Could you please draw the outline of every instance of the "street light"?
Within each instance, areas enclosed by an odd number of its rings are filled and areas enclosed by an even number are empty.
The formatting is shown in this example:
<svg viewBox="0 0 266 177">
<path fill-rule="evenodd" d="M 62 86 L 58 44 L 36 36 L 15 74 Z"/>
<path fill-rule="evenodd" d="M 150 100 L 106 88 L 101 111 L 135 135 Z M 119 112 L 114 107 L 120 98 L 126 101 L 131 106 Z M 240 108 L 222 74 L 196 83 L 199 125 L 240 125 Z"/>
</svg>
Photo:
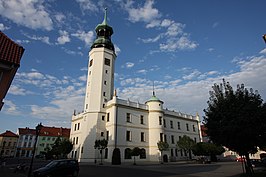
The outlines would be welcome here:
<svg viewBox="0 0 266 177">
<path fill-rule="evenodd" d="M 41 123 L 37 125 L 36 128 L 36 135 L 34 144 L 32 156 L 29 170 L 28 175 L 28 177 L 31 177 L 32 167 L 35 154 L 36 146 L 38 138 L 38 137 L 43 126 Z"/>
</svg>

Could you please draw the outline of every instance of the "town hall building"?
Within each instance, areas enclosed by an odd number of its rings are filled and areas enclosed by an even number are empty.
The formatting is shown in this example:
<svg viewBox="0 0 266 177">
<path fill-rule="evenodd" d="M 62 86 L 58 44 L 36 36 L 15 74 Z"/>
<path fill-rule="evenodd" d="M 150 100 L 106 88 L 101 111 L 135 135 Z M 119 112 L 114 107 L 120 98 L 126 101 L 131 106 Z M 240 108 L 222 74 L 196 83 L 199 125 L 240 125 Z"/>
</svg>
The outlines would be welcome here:
<svg viewBox="0 0 266 177">
<path fill-rule="evenodd" d="M 91 47 L 89 54 L 88 71 L 84 106 L 84 110 L 80 113 L 76 114 L 76 112 L 72 115 L 70 139 L 74 145 L 70 156 L 77 159 L 81 162 L 93 162 L 101 157 L 98 150 L 94 148 L 95 140 L 99 140 L 104 139 L 108 140 L 108 145 L 103 154 L 103 158 L 108 162 L 112 162 L 112 155 L 115 148 L 120 149 L 121 163 L 131 161 L 130 150 L 136 147 L 141 148 L 141 155 L 138 157 L 140 161 L 158 161 L 161 155 L 157 145 L 158 141 L 166 141 L 169 145 L 169 149 L 163 152 L 164 159 L 175 161 L 188 158 L 188 154 L 176 147 L 176 143 L 182 136 L 187 135 L 196 142 L 201 142 L 200 124 L 199 115 L 195 116 L 168 110 L 164 108 L 164 102 L 157 97 L 153 90 L 151 98 L 144 103 L 133 102 L 128 100 L 124 100 L 119 98 L 114 87 L 114 69 L 116 57 L 114 45 L 111 40 L 111 36 L 113 33 L 113 28 L 107 24 L 106 10 L 104 18 L 102 23 L 96 26 L 97 37 Z"/>
</svg>

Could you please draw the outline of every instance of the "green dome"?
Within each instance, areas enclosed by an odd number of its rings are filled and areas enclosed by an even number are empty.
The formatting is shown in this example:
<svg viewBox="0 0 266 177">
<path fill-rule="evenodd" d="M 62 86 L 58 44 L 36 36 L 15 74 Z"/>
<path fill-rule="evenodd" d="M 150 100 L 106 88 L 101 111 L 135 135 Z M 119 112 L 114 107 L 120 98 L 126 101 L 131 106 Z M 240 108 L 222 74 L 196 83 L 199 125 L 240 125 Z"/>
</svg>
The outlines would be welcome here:
<svg viewBox="0 0 266 177">
<path fill-rule="evenodd" d="M 114 46 L 111 40 L 111 35 L 113 34 L 113 30 L 112 27 L 107 24 L 107 9 L 105 9 L 105 14 L 104 19 L 102 23 L 97 25 L 95 29 L 96 33 L 97 33 L 97 37 L 93 43 L 91 47 L 91 49 L 94 48 L 104 47 L 114 51 Z"/>
<path fill-rule="evenodd" d="M 160 101 L 154 94 L 148 101 Z"/>
</svg>

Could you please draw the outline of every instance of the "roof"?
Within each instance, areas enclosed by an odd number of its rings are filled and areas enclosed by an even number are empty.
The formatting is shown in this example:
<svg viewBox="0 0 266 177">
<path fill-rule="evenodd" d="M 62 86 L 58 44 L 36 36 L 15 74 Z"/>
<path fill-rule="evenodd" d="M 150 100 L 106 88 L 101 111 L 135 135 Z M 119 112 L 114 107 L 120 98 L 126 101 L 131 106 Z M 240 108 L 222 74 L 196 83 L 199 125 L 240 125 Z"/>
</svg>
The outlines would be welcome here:
<svg viewBox="0 0 266 177">
<path fill-rule="evenodd" d="M 0 32 L 0 61 L 4 61 L 15 64 L 20 65 L 20 61 L 25 49 L 21 46 L 16 43 L 9 38 L 1 31 Z"/>
<path fill-rule="evenodd" d="M 0 137 L 18 137 L 18 135 L 8 130 L 5 130 L 7 131 L 1 134 L 0 133 Z"/>
<path fill-rule="evenodd" d="M 69 128 L 55 127 L 43 127 L 41 130 L 39 137 L 40 136 L 58 136 L 69 137 L 70 135 L 70 130 Z"/>
<path fill-rule="evenodd" d="M 25 128 L 19 128 L 18 131 L 19 135 L 26 135 L 30 134 L 31 135 L 35 135 L 36 133 L 35 129 L 31 129 L 27 127 Z"/>
<path fill-rule="evenodd" d="M 52 136 L 56 137 L 58 136 L 69 137 L 70 135 L 70 130 L 69 128 L 55 127 L 48 127 L 44 126 L 44 128 L 43 126 L 39 135 L 40 136 Z M 31 129 L 27 127 L 25 128 L 19 128 L 19 135 L 23 135 L 30 134 L 35 135 L 36 133 L 35 129 Z"/>
</svg>

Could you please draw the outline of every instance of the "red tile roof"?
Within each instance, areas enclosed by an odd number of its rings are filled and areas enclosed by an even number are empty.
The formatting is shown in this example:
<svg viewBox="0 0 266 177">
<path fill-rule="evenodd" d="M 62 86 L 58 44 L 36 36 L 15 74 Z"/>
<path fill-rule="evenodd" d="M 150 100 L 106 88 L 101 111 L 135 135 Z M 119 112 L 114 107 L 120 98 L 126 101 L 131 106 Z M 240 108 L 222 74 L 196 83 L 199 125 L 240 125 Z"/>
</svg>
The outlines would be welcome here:
<svg viewBox="0 0 266 177">
<path fill-rule="evenodd" d="M 18 135 L 8 130 L 5 131 L 7 132 L 0 134 L 0 137 L 18 137 Z"/>
<path fill-rule="evenodd" d="M 20 65 L 20 61 L 25 49 L 21 46 L 16 43 L 9 38 L 1 31 L 0 32 L 0 60 L 12 63 L 19 65 Z"/>
<path fill-rule="evenodd" d="M 50 127 L 44 126 L 44 128 L 43 126 L 39 135 L 40 136 L 53 136 L 58 137 L 56 136 L 70 137 L 70 130 L 69 128 L 55 127 Z M 27 127 L 25 128 L 19 128 L 19 135 L 21 135 L 30 134 L 35 135 L 36 133 L 35 129 L 30 129 Z"/>
<path fill-rule="evenodd" d="M 69 137 L 70 135 L 70 130 L 69 128 L 55 127 L 44 127 L 41 129 L 40 136 L 58 136 Z"/>
<path fill-rule="evenodd" d="M 36 133 L 35 129 L 31 129 L 27 127 L 25 128 L 19 128 L 18 131 L 19 135 L 30 135 L 28 134 L 32 135 L 35 135 Z"/>
</svg>

